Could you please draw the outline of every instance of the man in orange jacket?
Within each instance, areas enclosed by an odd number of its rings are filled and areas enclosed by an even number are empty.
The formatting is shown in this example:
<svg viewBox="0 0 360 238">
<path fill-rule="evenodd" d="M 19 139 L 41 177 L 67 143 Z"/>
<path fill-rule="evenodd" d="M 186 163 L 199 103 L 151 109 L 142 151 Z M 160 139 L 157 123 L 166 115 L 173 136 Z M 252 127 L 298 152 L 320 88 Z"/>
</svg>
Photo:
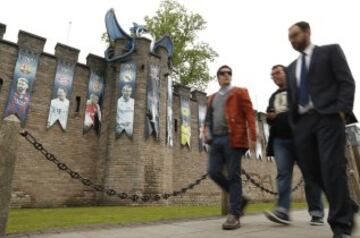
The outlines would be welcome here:
<svg viewBox="0 0 360 238">
<path fill-rule="evenodd" d="M 205 138 L 211 146 L 209 160 L 209 167 L 208 171 L 211 178 L 217 184 L 225 191 L 229 193 L 230 204 L 229 213 L 226 221 L 223 225 L 223 229 L 228 230 L 236 229 L 240 227 L 240 223 L 239 219 L 247 203 L 247 199 L 242 196 L 241 165 L 241 158 L 250 147 L 254 152 L 256 144 L 256 128 L 255 115 L 247 89 L 235 87 L 231 86 L 232 74 L 232 70 L 229 66 L 225 65 L 219 68 L 217 72 L 217 76 L 220 87 L 219 91 L 208 98 L 208 107 L 205 125 Z M 227 172 L 227 178 L 222 172 L 224 166 L 226 166 Z"/>
</svg>

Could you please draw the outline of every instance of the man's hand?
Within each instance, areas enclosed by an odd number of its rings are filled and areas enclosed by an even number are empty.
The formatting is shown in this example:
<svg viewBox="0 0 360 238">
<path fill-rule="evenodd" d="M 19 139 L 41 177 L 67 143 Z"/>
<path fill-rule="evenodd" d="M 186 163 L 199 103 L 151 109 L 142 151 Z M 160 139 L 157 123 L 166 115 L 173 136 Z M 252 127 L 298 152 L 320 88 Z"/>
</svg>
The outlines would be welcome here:
<svg viewBox="0 0 360 238">
<path fill-rule="evenodd" d="M 270 120 L 274 120 L 276 118 L 277 114 L 274 112 L 270 112 L 265 115 L 267 115 L 267 119 Z"/>
<path fill-rule="evenodd" d="M 346 114 L 343 112 L 339 112 L 339 114 L 344 123 L 346 122 Z"/>
<path fill-rule="evenodd" d="M 210 144 L 212 139 L 211 137 L 211 133 L 210 135 L 209 130 L 207 126 L 204 126 L 203 131 L 204 140 L 206 144 Z"/>
<path fill-rule="evenodd" d="M 250 149 L 249 147 L 250 152 L 256 154 L 256 143 L 257 145 L 256 141 L 251 141 L 250 144 Z"/>
</svg>

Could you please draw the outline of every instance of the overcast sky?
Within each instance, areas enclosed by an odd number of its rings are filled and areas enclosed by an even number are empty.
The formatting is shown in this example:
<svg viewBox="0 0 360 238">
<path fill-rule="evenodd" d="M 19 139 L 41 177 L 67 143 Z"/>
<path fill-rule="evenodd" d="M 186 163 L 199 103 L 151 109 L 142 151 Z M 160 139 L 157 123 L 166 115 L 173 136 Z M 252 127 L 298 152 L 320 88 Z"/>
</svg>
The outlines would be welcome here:
<svg viewBox="0 0 360 238">
<path fill-rule="evenodd" d="M 276 88 L 270 77 L 270 69 L 272 65 L 280 63 L 287 65 L 298 56 L 289 43 L 287 37 L 287 30 L 291 24 L 301 20 L 308 21 L 312 28 L 312 42 L 318 45 L 333 43 L 340 43 L 346 55 L 356 81 L 360 78 L 360 31 L 358 25 L 360 21 L 359 4 L 357 0 L 347 0 L 339 1 L 329 0 L 303 1 L 279 0 L 246 0 L 242 1 L 228 0 L 179 0 L 188 10 L 201 14 L 207 22 L 207 29 L 199 35 L 199 40 L 207 42 L 218 52 L 219 56 L 215 63 L 211 64 L 211 72 L 214 76 L 219 65 L 228 64 L 233 68 L 233 75 L 234 85 L 248 88 L 255 107 L 259 110 L 265 110 L 270 95 Z M 79 62 L 85 63 L 86 56 L 90 53 L 102 56 L 106 46 L 101 40 L 101 34 L 106 31 L 104 21 L 105 12 L 110 8 L 114 8 L 120 25 L 127 31 L 132 25 L 132 21 L 143 25 L 143 18 L 147 15 L 153 15 L 159 6 L 160 0 L 70 0 L 53 1 L 37 0 L 1 0 L 0 15 L 0 22 L 7 25 L 7 30 L 4 39 L 17 42 L 17 34 L 20 29 L 48 38 L 44 51 L 54 54 L 54 47 L 57 42 L 64 43 L 81 50 Z M 355 113 L 360 117 L 360 97 L 357 93 L 355 104 Z M 218 89 L 217 82 L 211 82 L 206 92 L 211 93 Z M 71 22 L 71 27 L 69 32 L 69 22 Z"/>
</svg>

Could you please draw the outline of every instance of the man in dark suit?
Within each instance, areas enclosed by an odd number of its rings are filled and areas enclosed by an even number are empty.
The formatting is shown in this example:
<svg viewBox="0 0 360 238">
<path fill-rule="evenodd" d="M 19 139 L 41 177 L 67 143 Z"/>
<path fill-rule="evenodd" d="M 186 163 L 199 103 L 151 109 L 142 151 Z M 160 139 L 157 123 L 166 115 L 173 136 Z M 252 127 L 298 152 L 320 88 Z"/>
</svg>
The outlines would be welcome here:
<svg viewBox="0 0 360 238">
<path fill-rule="evenodd" d="M 300 56 L 287 67 L 288 81 L 288 99 L 290 114 L 290 118 L 294 131 L 294 138 L 299 157 L 304 165 L 304 175 L 321 186 L 325 193 L 330 205 L 328 220 L 334 234 L 334 238 L 349 238 L 352 230 L 355 209 L 350 198 L 347 182 L 345 151 L 345 121 L 352 116 L 355 88 L 355 83 L 344 54 L 340 46 L 336 44 L 323 46 L 315 46 L 310 41 L 311 32 L 309 24 L 305 22 L 299 22 L 289 27 L 289 40 L 296 51 L 300 52 Z"/>
</svg>

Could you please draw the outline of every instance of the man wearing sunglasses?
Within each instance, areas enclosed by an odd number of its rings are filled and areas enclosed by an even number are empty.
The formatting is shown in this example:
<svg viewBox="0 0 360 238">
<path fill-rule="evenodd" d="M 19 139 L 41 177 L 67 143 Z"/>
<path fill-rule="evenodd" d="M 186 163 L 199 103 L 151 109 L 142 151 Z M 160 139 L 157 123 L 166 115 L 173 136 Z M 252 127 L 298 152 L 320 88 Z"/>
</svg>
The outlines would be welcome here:
<svg viewBox="0 0 360 238">
<path fill-rule="evenodd" d="M 223 225 L 223 229 L 228 230 L 236 229 L 240 227 L 240 223 L 239 219 L 243 214 L 244 209 L 248 201 L 242 195 L 241 168 L 241 158 L 250 147 L 254 152 L 256 144 L 256 128 L 255 115 L 247 89 L 235 87 L 231 86 L 232 76 L 232 70 L 229 66 L 225 65 L 219 68 L 217 72 L 217 77 L 220 88 L 218 92 L 210 96 L 208 100 L 208 107 L 204 130 L 205 138 L 211 146 L 209 160 L 209 175 L 213 181 L 229 194 L 230 205 L 228 218 Z M 223 168 L 225 165 L 227 172 L 227 177 L 223 173 Z"/>
</svg>

